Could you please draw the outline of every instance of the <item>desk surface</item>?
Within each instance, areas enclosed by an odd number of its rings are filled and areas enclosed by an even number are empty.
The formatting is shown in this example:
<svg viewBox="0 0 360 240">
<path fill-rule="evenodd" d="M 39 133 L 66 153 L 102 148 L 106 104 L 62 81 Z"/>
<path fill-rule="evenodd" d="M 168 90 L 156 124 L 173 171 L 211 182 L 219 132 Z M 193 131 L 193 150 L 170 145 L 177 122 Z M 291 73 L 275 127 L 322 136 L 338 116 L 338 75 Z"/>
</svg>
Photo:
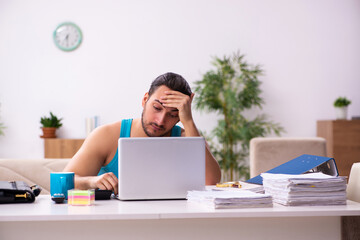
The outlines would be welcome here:
<svg viewBox="0 0 360 240">
<path fill-rule="evenodd" d="M 35 203 L 29 204 L 0 204 L 0 222 L 23 221 L 64 221 L 68 220 L 72 221 L 81 220 L 134 220 L 157 219 L 188 219 L 241 218 L 294 217 L 317 217 L 340 216 L 360 216 L 360 204 L 349 200 L 345 206 L 326 206 L 304 207 L 287 207 L 275 204 L 272 208 L 223 209 L 214 209 L 195 203 L 190 203 L 185 200 L 153 201 L 121 201 L 113 199 L 109 200 L 95 201 L 95 204 L 91 206 L 70 206 L 66 204 L 56 204 L 51 200 L 49 195 L 41 195 L 36 199 Z"/>
<path fill-rule="evenodd" d="M 69 206 L 65 204 L 56 204 L 52 202 L 49 195 L 38 196 L 36 203 L 28 204 L 8 204 L 0 205 L 0 239 L 20 239 L 19 234 L 26 232 L 31 232 L 35 229 L 42 229 L 32 236 L 26 236 L 29 240 L 34 239 L 38 240 L 84 239 L 91 240 L 120 238 L 125 239 L 147 239 L 151 240 L 168 239 L 180 240 L 184 239 L 215 240 L 227 238 L 231 239 L 235 238 L 261 240 L 266 239 L 284 239 L 301 240 L 306 239 L 329 240 L 341 240 L 341 216 L 360 216 L 360 203 L 349 201 L 347 206 L 297 207 L 285 207 L 277 204 L 272 208 L 225 209 L 212 209 L 196 203 L 189 203 L 185 200 L 161 201 L 128 201 L 110 200 L 96 201 L 94 206 Z M 59 225 L 64 231 L 59 234 L 53 234 L 59 232 Z"/>
</svg>

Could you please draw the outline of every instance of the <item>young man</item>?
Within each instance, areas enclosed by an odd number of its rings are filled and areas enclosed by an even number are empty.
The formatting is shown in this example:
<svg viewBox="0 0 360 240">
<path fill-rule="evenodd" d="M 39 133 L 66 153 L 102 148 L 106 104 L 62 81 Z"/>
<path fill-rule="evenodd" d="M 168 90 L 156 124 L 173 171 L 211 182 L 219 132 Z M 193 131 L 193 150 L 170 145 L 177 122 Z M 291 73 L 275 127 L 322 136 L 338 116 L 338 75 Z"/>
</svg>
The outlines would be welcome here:
<svg viewBox="0 0 360 240">
<path fill-rule="evenodd" d="M 185 79 L 180 75 L 173 73 L 166 73 L 156 78 L 152 83 L 149 92 L 145 93 L 142 102 L 143 110 L 141 118 L 135 119 L 127 119 L 110 124 L 104 125 L 95 129 L 87 138 L 79 150 L 65 168 L 64 171 L 69 172 L 75 172 L 75 188 L 80 189 L 101 189 L 113 190 L 116 195 L 117 193 L 118 178 L 117 180 L 118 158 L 117 146 L 119 137 L 151 137 L 174 136 L 181 136 L 185 137 L 200 136 L 192 117 L 191 104 L 194 95 Z M 220 181 L 221 174 L 219 166 L 210 151 L 206 144 L 206 185 L 213 185 Z M 184 125 L 183 129 L 176 125 L 179 121 Z"/>
</svg>

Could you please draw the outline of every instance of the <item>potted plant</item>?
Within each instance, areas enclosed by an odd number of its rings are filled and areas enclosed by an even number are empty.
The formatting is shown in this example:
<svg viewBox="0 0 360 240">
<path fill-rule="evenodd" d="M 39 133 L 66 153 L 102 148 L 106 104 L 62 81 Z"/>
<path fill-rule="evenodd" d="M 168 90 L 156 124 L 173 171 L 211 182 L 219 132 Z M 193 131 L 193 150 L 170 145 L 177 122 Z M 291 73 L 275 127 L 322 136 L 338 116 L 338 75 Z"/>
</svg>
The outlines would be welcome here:
<svg viewBox="0 0 360 240">
<path fill-rule="evenodd" d="M 264 136 L 273 132 L 278 136 L 284 129 L 278 124 L 267 120 L 266 114 L 261 114 L 252 119 L 248 119 L 243 112 L 248 111 L 254 107 L 261 107 L 264 102 L 260 95 L 261 92 L 260 87 L 261 82 L 257 78 L 263 73 L 259 66 L 252 67 L 244 60 L 244 56 L 239 53 L 235 53 L 231 56 L 225 56 L 222 58 L 215 57 L 213 64 L 216 70 L 211 70 L 205 73 L 200 81 L 195 82 L 196 86 L 195 89 L 196 95 L 194 102 L 197 109 L 217 113 L 220 118 L 209 136 L 206 137 L 209 143 L 210 147 L 222 170 L 222 181 L 231 181 L 249 177 L 248 154 L 249 156 L 249 143 L 252 138 L 257 137 Z"/>
<path fill-rule="evenodd" d="M 61 119 L 57 118 L 58 117 L 52 114 L 54 113 L 50 112 L 50 117 L 45 117 L 47 116 L 41 117 L 40 124 L 41 122 L 42 126 L 43 135 L 40 137 L 45 138 L 56 138 L 56 129 L 60 128 L 62 125 L 61 120 L 62 122 L 62 117 Z"/>
<path fill-rule="evenodd" d="M 335 111 L 336 115 L 336 119 L 347 119 L 347 115 L 348 105 L 352 104 L 350 103 L 352 102 L 345 97 L 338 97 L 334 102 Z"/>
<path fill-rule="evenodd" d="M 4 131 L 3 131 L 5 128 L 4 124 L 1 122 L 0 123 L 0 135 L 4 135 Z M 0 105 L 1 107 L 1 103 Z"/>
<path fill-rule="evenodd" d="M 3 130 L 5 127 L 3 123 L 1 121 L 0 123 L 0 135 L 4 135 L 4 131 Z"/>
</svg>

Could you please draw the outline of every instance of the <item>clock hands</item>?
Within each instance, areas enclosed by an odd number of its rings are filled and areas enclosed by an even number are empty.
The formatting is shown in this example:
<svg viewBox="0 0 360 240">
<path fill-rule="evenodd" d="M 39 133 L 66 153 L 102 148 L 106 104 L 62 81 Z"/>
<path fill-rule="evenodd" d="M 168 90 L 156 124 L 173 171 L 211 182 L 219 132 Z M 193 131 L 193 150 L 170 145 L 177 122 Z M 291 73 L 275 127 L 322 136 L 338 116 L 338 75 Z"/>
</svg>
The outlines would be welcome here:
<svg viewBox="0 0 360 240">
<path fill-rule="evenodd" d="M 67 34 L 65 38 L 65 40 L 67 44 L 68 47 L 69 45 L 69 34 Z"/>
</svg>

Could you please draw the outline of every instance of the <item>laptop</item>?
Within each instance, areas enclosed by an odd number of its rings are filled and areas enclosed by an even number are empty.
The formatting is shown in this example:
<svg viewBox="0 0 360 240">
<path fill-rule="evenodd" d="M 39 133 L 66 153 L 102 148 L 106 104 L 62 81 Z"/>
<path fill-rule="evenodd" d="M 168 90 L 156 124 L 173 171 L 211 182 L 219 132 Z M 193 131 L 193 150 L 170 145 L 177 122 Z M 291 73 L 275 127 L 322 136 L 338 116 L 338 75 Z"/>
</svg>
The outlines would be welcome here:
<svg viewBox="0 0 360 240">
<path fill-rule="evenodd" d="M 118 158 L 119 170 L 118 175 L 119 179 L 118 190 L 118 199 L 123 200 L 147 200 L 170 199 L 185 199 L 187 195 L 187 191 L 194 190 L 205 190 L 205 141 L 203 137 L 148 137 L 146 138 L 120 138 L 118 141 Z"/>
</svg>

